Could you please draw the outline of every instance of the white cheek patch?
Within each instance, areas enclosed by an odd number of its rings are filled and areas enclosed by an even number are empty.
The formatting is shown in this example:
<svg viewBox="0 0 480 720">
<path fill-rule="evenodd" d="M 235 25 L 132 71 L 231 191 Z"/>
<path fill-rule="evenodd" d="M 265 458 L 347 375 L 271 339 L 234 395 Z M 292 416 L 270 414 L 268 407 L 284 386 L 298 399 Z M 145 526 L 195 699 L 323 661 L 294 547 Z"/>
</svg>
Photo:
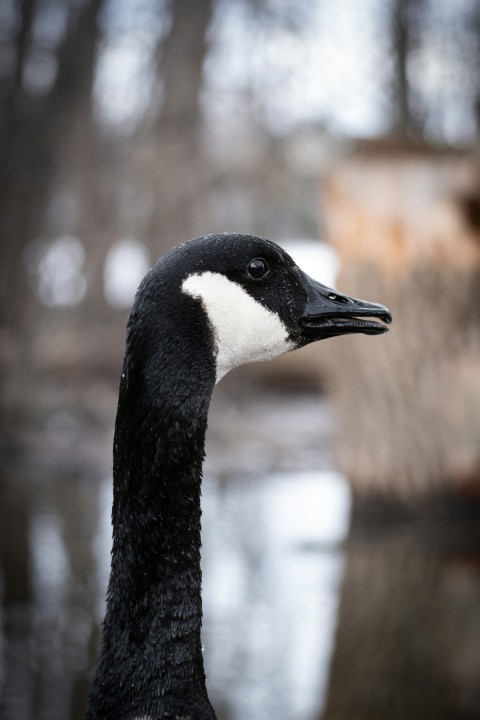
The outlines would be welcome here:
<svg viewBox="0 0 480 720">
<path fill-rule="evenodd" d="M 294 343 L 288 339 L 288 330 L 277 314 L 271 311 L 255 300 L 239 285 L 219 273 L 206 272 L 187 276 L 182 285 L 182 290 L 193 297 L 201 300 L 214 332 L 217 346 L 217 382 L 232 368 L 252 361 L 267 360 L 294 348 Z"/>
</svg>

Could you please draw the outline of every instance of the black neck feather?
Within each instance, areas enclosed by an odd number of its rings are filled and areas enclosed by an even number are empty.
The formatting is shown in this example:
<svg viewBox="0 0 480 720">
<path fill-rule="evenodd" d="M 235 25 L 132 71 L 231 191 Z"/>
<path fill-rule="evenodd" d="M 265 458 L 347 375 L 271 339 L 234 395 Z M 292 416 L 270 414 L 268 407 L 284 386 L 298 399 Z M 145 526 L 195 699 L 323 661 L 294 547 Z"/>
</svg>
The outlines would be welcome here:
<svg viewBox="0 0 480 720">
<path fill-rule="evenodd" d="M 164 335 L 155 354 L 144 354 L 131 319 L 121 383 L 114 444 L 113 550 L 101 660 L 89 699 L 88 720 L 132 720 L 136 718 L 179 718 L 191 720 L 215 719 L 206 693 L 200 633 L 202 616 L 200 555 L 201 539 L 200 493 L 208 408 L 215 375 L 215 368 L 208 326 L 197 323 L 186 343 L 186 332 Z"/>
</svg>

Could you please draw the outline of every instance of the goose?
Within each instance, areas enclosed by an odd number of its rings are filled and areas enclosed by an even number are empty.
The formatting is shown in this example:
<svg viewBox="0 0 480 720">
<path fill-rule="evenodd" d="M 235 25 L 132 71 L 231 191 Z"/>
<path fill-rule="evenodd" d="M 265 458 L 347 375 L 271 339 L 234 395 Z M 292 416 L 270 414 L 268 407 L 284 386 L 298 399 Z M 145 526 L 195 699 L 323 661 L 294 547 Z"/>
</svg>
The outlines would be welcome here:
<svg viewBox="0 0 480 720">
<path fill-rule="evenodd" d="M 114 436 L 113 548 L 100 660 L 88 700 L 86 720 L 216 720 L 207 694 L 201 642 L 202 611 L 200 554 L 201 540 L 201 483 L 208 410 L 213 387 L 230 369 L 251 361 L 266 360 L 324 338 L 352 333 L 383 334 L 392 318 L 385 306 L 351 298 L 308 277 L 282 248 L 267 239 L 239 234 L 198 237 L 175 247 L 156 263 L 140 284 L 127 325 L 126 342 Z"/>
</svg>

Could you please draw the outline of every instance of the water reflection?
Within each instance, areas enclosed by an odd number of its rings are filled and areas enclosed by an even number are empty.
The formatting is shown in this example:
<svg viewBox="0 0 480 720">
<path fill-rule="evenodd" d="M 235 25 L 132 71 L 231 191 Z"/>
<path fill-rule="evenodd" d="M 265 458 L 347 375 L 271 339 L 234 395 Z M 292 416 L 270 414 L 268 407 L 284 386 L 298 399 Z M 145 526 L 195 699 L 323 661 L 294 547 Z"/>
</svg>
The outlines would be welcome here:
<svg viewBox="0 0 480 720">
<path fill-rule="evenodd" d="M 319 428 L 308 415 L 317 411 L 311 401 L 292 403 L 290 398 L 282 407 L 283 437 L 279 428 L 278 403 L 274 403 L 271 426 L 263 416 L 262 433 L 271 428 L 275 449 L 261 474 L 252 471 L 250 459 L 236 476 L 228 467 L 232 446 L 213 433 L 203 495 L 204 643 L 209 692 L 220 720 L 388 720 L 431 717 L 467 720 L 480 717 L 480 558 L 477 547 L 448 549 L 449 528 L 442 529 L 442 544 L 406 532 L 348 536 L 350 493 L 343 478 L 328 469 L 325 437 L 318 443 Z M 81 720 L 90 680 L 95 668 L 109 567 L 111 478 L 76 465 L 53 473 L 46 464 L 27 463 L 3 470 L 0 479 L 0 569 L 1 573 L 0 706 L 1 720 Z M 301 472 L 291 472 L 292 448 L 300 439 L 288 430 L 292 418 L 302 417 L 302 458 L 308 458 Z M 248 440 L 246 423 L 241 441 L 255 447 L 255 438 Z M 325 407 L 320 414 L 322 427 L 327 427 Z M 228 449 L 222 459 L 218 453 L 223 444 Z M 239 466 L 237 455 L 229 466 Z"/>
<path fill-rule="evenodd" d="M 285 473 L 258 478 L 246 477 L 233 479 L 222 487 L 218 480 L 206 479 L 204 496 L 204 592 L 206 663 L 210 694 L 215 705 L 223 708 L 228 720 L 276 718 L 307 720 L 316 717 L 323 702 L 336 620 L 338 593 L 343 567 L 343 552 L 339 546 L 348 532 L 350 501 L 348 485 L 341 476 L 333 473 L 304 472 L 296 475 Z"/>
<path fill-rule="evenodd" d="M 435 536 L 413 535 L 410 529 L 375 536 L 355 535 L 348 551 L 335 648 L 331 669 L 327 706 L 323 719 L 352 718 L 359 720 L 422 720 L 426 718 L 464 720 L 480 717 L 480 548 L 448 549 L 448 536 L 452 534 L 452 527 L 437 528 L 442 536 L 440 548 Z"/>
</svg>

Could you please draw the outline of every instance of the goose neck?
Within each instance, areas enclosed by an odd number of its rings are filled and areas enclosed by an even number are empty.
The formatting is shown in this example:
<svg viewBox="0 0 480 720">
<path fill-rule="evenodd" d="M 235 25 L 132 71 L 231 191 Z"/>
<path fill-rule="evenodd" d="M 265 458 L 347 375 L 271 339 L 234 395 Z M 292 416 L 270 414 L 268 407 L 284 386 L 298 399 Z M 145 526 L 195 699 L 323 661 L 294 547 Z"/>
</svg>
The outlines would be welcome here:
<svg viewBox="0 0 480 720">
<path fill-rule="evenodd" d="M 200 503 L 202 468 L 210 391 L 200 381 L 187 392 L 184 383 L 181 391 L 166 393 L 168 399 L 145 394 L 139 387 L 127 387 L 126 378 L 122 378 L 114 444 L 114 482 L 112 567 L 109 585 L 101 661 L 92 692 L 92 706 L 106 709 L 91 717 L 105 718 L 123 717 L 118 708 L 130 707 L 133 717 L 180 717 L 185 711 L 185 698 L 189 698 L 190 707 L 202 708 L 202 717 L 215 719 L 206 693 L 200 632 L 202 619 L 200 554 L 201 538 L 201 510 Z"/>
</svg>

